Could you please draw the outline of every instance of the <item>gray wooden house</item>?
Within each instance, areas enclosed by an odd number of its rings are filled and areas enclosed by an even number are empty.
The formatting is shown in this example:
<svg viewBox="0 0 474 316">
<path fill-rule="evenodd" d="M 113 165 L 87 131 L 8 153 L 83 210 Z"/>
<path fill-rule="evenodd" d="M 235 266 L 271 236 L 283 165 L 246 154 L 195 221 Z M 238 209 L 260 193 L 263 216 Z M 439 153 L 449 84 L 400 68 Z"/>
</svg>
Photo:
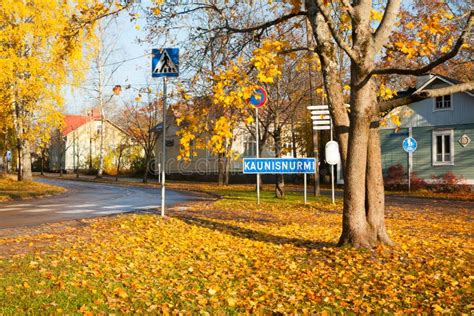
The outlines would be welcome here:
<svg viewBox="0 0 474 316">
<path fill-rule="evenodd" d="M 433 175 L 440 176 L 448 172 L 452 172 L 459 177 L 464 177 L 465 183 L 474 185 L 474 91 L 468 91 L 420 101 L 398 109 L 401 123 L 399 129 L 389 118 L 386 125 L 381 131 L 382 154 L 384 173 L 391 165 L 402 164 L 407 171 L 408 167 L 408 154 L 403 151 L 402 144 L 403 140 L 410 135 L 417 140 L 417 149 L 412 156 L 412 170 L 419 177 L 429 182 Z M 417 78 L 416 87 L 404 92 L 409 93 L 456 84 L 458 82 L 450 78 L 438 75 L 428 74 Z"/>
</svg>

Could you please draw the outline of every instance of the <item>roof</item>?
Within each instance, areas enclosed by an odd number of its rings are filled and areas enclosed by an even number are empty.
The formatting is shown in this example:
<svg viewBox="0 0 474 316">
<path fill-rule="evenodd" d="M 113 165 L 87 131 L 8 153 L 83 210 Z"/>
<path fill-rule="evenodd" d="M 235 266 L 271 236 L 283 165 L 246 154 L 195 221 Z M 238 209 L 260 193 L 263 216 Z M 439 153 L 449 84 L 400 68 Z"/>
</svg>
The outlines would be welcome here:
<svg viewBox="0 0 474 316">
<path fill-rule="evenodd" d="M 91 120 L 91 116 L 77 115 L 65 115 L 65 125 L 62 132 L 63 136 L 67 135 L 81 126 L 85 124 Z"/>
<path fill-rule="evenodd" d="M 435 74 L 431 74 L 433 78 L 431 78 L 423 84 L 415 91 L 412 93 L 416 93 L 419 92 L 423 90 L 436 80 L 440 80 L 450 85 L 453 85 L 462 83 L 462 82 L 452 78 L 446 76 Z M 463 92 L 471 96 L 474 96 L 473 91 L 465 91 Z"/>
</svg>

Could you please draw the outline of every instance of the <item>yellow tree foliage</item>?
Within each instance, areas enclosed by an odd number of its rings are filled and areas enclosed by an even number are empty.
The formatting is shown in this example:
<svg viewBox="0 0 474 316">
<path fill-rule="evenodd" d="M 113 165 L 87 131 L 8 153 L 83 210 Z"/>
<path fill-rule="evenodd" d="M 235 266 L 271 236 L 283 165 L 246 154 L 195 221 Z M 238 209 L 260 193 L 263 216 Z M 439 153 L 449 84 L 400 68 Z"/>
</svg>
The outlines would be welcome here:
<svg viewBox="0 0 474 316">
<path fill-rule="evenodd" d="M 223 155 L 227 157 L 237 156 L 230 149 L 235 129 L 241 124 L 250 124 L 254 122 L 253 115 L 253 108 L 249 105 L 247 100 L 251 97 L 258 84 L 272 83 L 275 77 L 282 75 L 280 68 L 283 62 L 283 58 L 277 54 L 288 44 L 275 40 L 265 40 L 260 47 L 254 50 L 252 58 L 246 62 L 242 57 L 232 62 L 213 77 L 213 90 L 212 101 L 192 100 L 186 93 L 182 91 L 183 101 L 176 109 L 177 123 L 182 126 L 178 133 L 180 137 L 180 152 L 178 159 L 190 160 L 192 156 L 192 148 L 201 149 L 207 148 L 213 155 Z M 255 79 L 247 70 L 249 65 L 256 69 Z"/>
<path fill-rule="evenodd" d="M 57 0 L 32 0 L 27 2 L 19 0 L 1 0 L 0 9 L 0 75 L 0 118 L 1 116 L 0 130 L 14 129 L 17 137 L 22 144 L 41 138 L 43 143 L 48 142 L 51 129 L 61 127 L 63 119 L 60 113 L 63 103 L 62 88 L 67 79 L 80 79 L 82 74 L 79 69 L 83 69 L 87 61 L 84 56 L 93 44 L 93 32 L 96 20 L 112 12 L 112 7 L 90 0 L 61 1 Z"/>
</svg>

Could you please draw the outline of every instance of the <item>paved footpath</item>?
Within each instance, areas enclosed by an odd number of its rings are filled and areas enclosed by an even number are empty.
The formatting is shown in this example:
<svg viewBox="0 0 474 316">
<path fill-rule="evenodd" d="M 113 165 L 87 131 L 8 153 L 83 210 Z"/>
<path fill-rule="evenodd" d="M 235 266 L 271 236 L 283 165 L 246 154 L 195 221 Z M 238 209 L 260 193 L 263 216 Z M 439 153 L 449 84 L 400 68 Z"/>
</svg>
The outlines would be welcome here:
<svg viewBox="0 0 474 316">
<path fill-rule="evenodd" d="M 0 229 L 26 226 L 70 220 L 101 216 L 160 208 L 161 190 L 157 188 L 128 186 L 77 181 L 41 178 L 36 181 L 64 187 L 68 189 L 67 193 L 40 199 L 24 200 L 5 203 L 0 203 Z M 179 203 L 206 199 L 190 192 L 166 190 L 167 206 L 175 205 Z"/>
</svg>

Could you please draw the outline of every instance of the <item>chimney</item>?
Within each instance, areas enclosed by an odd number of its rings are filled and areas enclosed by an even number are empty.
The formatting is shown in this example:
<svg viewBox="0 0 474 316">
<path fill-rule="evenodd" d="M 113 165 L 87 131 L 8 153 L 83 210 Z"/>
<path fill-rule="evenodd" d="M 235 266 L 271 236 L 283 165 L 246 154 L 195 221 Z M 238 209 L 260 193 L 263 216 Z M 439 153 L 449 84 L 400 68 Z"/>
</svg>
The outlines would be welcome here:
<svg viewBox="0 0 474 316">
<path fill-rule="evenodd" d="M 435 76 L 434 75 L 430 73 L 426 74 L 424 74 L 416 77 L 416 89 L 418 89 L 431 79 Z"/>
</svg>

